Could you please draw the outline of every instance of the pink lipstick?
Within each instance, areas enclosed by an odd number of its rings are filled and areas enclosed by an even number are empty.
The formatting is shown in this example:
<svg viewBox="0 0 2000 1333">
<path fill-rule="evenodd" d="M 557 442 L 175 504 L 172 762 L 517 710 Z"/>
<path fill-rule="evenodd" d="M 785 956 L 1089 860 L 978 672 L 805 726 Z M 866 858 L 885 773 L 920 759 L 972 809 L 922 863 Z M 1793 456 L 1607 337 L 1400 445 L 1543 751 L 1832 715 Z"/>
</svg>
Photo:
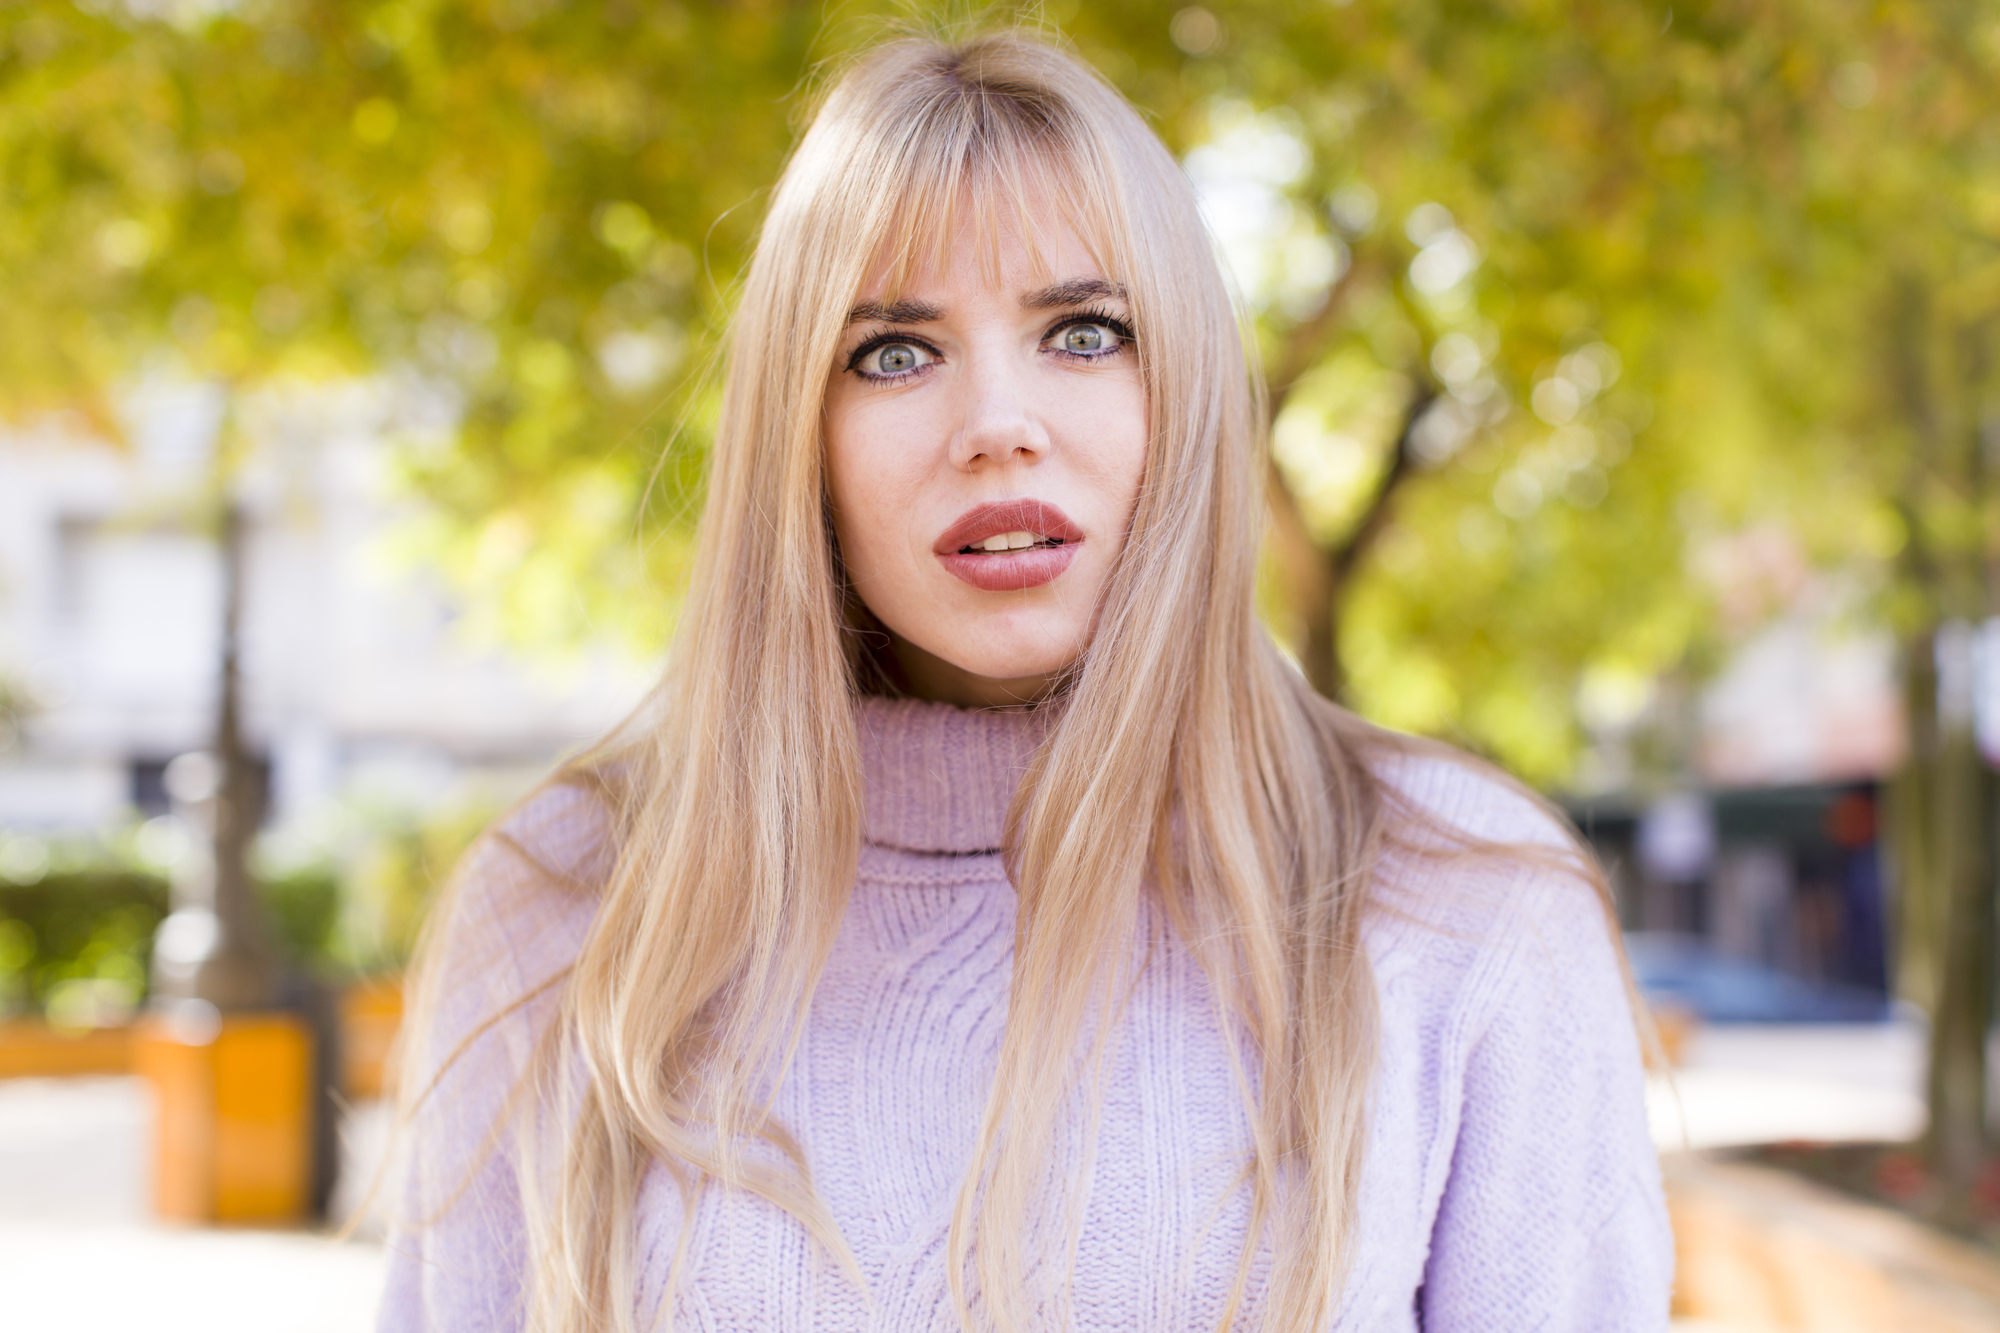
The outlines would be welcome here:
<svg viewBox="0 0 2000 1333">
<path fill-rule="evenodd" d="M 1082 531 L 1053 503 L 1031 499 L 983 503 L 967 511 L 939 537 L 932 548 L 949 572 L 978 590 L 999 592 L 1025 590 L 1051 583 L 1069 567 L 1085 537 Z"/>
</svg>

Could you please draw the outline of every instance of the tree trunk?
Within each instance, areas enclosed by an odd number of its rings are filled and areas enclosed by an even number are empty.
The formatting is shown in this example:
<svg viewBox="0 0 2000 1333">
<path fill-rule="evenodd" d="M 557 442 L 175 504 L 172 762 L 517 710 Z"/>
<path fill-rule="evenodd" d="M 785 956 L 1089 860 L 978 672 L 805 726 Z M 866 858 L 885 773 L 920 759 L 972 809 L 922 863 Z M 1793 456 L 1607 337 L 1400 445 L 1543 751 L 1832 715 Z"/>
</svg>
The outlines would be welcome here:
<svg viewBox="0 0 2000 1333">
<path fill-rule="evenodd" d="M 1272 517 L 1272 553 L 1278 565 L 1283 594 L 1297 628 L 1296 650 L 1302 671 L 1315 690 L 1329 698 L 1336 698 L 1341 684 L 1335 637 L 1335 580 L 1333 555 L 1314 541 L 1274 459 L 1268 463 L 1269 506 Z"/>
<path fill-rule="evenodd" d="M 1349 581 L 1387 526 L 1393 512 L 1394 498 L 1414 469 L 1414 428 L 1436 396 L 1427 379 L 1417 377 L 1418 388 L 1407 405 L 1390 455 L 1363 509 L 1339 544 L 1324 547 L 1313 539 L 1274 459 L 1269 466 L 1270 506 L 1273 518 L 1272 542 L 1299 635 L 1298 652 L 1301 668 L 1314 688 L 1329 698 L 1338 699 L 1345 684 L 1338 654 L 1340 604 Z"/>
<path fill-rule="evenodd" d="M 1929 816 L 1929 852 L 1944 931 L 1939 944 L 1939 981 L 1932 1013 L 1928 1090 L 1932 1118 L 1928 1145 L 1932 1168 L 1942 1188 L 1941 1209 L 1945 1221 L 1970 1222 L 1973 1189 L 1986 1155 L 1986 1035 L 1991 1016 L 1993 919 L 1992 822 L 1995 786 L 1976 744 L 1970 694 L 1972 628 L 1960 621 L 1939 636 L 1939 653 L 1954 660 L 1940 661 L 1938 675 L 1948 681 L 1965 681 L 1965 699 L 1952 698 L 1958 689 L 1940 690 Z"/>
<path fill-rule="evenodd" d="M 1333 592 L 1327 634 L 1334 647 L 1333 692 L 1336 696 L 1346 685 L 1337 654 L 1343 604 L 1350 582 L 1392 519 L 1396 497 L 1415 469 L 1414 430 L 1437 395 L 1427 378 L 1416 377 L 1417 388 L 1405 408 L 1392 453 L 1364 509 L 1338 547 L 1331 554 Z"/>
<path fill-rule="evenodd" d="M 1885 842 L 1893 865 L 1894 933 L 1893 986 L 1897 997 L 1927 1013 L 1934 1012 L 1939 992 L 1939 950 L 1943 937 L 1942 894 L 1933 859 L 1929 826 L 1937 752 L 1937 680 L 1934 650 L 1935 626 L 1906 638 L 1903 644 L 1903 685 L 1908 751 L 1904 766 L 1885 789 Z"/>
<path fill-rule="evenodd" d="M 1897 885 L 1901 899 L 1900 988 L 1927 1004 L 1931 1019 L 1927 1086 L 1930 1121 L 1925 1148 L 1938 1188 L 1933 1200 L 1943 1221 L 1969 1221 L 1973 1189 L 1986 1154 L 1986 1037 L 1992 1014 L 1995 884 L 1996 781 L 1979 749 L 1975 725 L 1975 642 L 1982 619 L 1999 611 L 2000 579 L 1991 545 L 1992 518 L 1977 404 L 1986 382 L 1986 330 L 1980 325 L 1951 325 L 1941 317 L 1924 274 L 1896 278 L 1883 324 L 1886 389 L 1911 433 L 1911 449 L 1897 496 L 1911 537 L 1902 557 L 1904 577 L 1928 605 L 1932 622 L 1907 653 L 1910 750 L 1907 773 L 1896 783 Z"/>
</svg>

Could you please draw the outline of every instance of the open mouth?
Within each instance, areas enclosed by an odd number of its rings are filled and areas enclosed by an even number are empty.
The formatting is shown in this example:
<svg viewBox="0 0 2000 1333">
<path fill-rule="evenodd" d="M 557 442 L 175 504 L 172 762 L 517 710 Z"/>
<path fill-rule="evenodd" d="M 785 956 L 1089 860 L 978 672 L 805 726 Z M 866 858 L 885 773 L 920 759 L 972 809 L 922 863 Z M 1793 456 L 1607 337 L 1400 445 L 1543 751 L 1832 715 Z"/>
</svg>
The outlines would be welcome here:
<svg viewBox="0 0 2000 1333">
<path fill-rule="evenodd" d="M 1051 583 L 1069 568 L 1085 539 L 1085 533 L 1054 504 L 1031 498 L 980 504 L 959 517 L 936 541 L 932 550 L 952 575 L 979 590 L 996 592 L 1021 591 Z"/>
<path fill-rule="evenodd" d="M 1066 544 L 1063 537 L 1040 536 L 1027 530 L 1017 530 L 993 535 L 976 544 L 967 544 L 959 549 L 959 554 L 998 553 L 1037 548 L 1053 548 Z"/>
</svg>

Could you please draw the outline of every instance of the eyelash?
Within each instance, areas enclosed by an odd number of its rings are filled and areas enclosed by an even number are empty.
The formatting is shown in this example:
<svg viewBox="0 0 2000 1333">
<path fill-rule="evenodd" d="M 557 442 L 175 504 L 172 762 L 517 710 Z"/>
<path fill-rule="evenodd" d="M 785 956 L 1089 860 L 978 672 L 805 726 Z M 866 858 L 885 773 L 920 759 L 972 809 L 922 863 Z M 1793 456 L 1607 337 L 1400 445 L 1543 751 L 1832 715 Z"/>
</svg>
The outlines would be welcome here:
<svg viewBox="0 0 2000 1333">
<path fill-rule="evenodd" d="M 1055 348 L 1060 355 L 1080 360 L 1093 360 L 1125 350 L 1137 342 L 1129 323 L 1103 308 L 1092 308 L 1066 316 L 1048 329 L 1043 336 L 1044 343 L 1066 329 L 1076 325 L 1099 325 L 1111 330 L 1119 339 L 1119 347 L 1096 353 L 1074 353 Z"/>
<path fill-rule="evenodd" d="M 871 382 L 881 383 L 905 379 L 922 372 L 924 366 L 892 376 L 861 369 L 861 362 L 871 353 L 887 345 L 904 344 L 922 349 L 934 357 L 941 358 L 941 354 L 933 344 L 917 336 L 888 330 L 877 334 L 867 340 L 850 355 L 846 369 Z"/>
<path fill-rule="evenodd" d="M 1116 354 L 1133 346 L 1137 341 L 1129 323 L 1106 310 L 1095 308 L 1066 314 L 1046 330 L 1041 341 L 1045 343 L 1067 328 L 1077 325 L 1100 325 L 1112 331 L 1120 339 L 1117 348 L 1095 353 L 1076 353 L 1057 348 L 1051 349 L 1055 354 L 1072 360 L 1089 361 Z M 861 363 L 871 353 L 886 345 L 905 344 L 919 348 L 940 360 L 943 354 L 930 342 L 912 334 L 884 330 L 869 338 L 851 353 L 845 368 L 871 382 L 880 383 L 902 380 L 921 373 L 926 366 L 891 376 L 861 369 Z"/>
</svg>

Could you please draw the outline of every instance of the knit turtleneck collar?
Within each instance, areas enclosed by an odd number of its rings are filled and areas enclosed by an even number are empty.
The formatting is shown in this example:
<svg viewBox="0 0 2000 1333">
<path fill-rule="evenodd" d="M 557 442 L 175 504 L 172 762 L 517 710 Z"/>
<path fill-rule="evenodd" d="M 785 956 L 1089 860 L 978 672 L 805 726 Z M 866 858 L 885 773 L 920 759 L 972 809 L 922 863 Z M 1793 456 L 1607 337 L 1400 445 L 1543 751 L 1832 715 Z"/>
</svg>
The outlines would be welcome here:
<svg viewBox="0 0 2000 1333">
<path fill-rule="evenodd" d="M 865 697 L 859 703 L 857 720 L 866 787 L 866 839 L 878 845 L 925 853 L 971 853 L 1000 849 L 1006 813 L 1017 785 L 1050 724 L 1047 709 L 969 710 L 927 701 Z"/>
</svg>

